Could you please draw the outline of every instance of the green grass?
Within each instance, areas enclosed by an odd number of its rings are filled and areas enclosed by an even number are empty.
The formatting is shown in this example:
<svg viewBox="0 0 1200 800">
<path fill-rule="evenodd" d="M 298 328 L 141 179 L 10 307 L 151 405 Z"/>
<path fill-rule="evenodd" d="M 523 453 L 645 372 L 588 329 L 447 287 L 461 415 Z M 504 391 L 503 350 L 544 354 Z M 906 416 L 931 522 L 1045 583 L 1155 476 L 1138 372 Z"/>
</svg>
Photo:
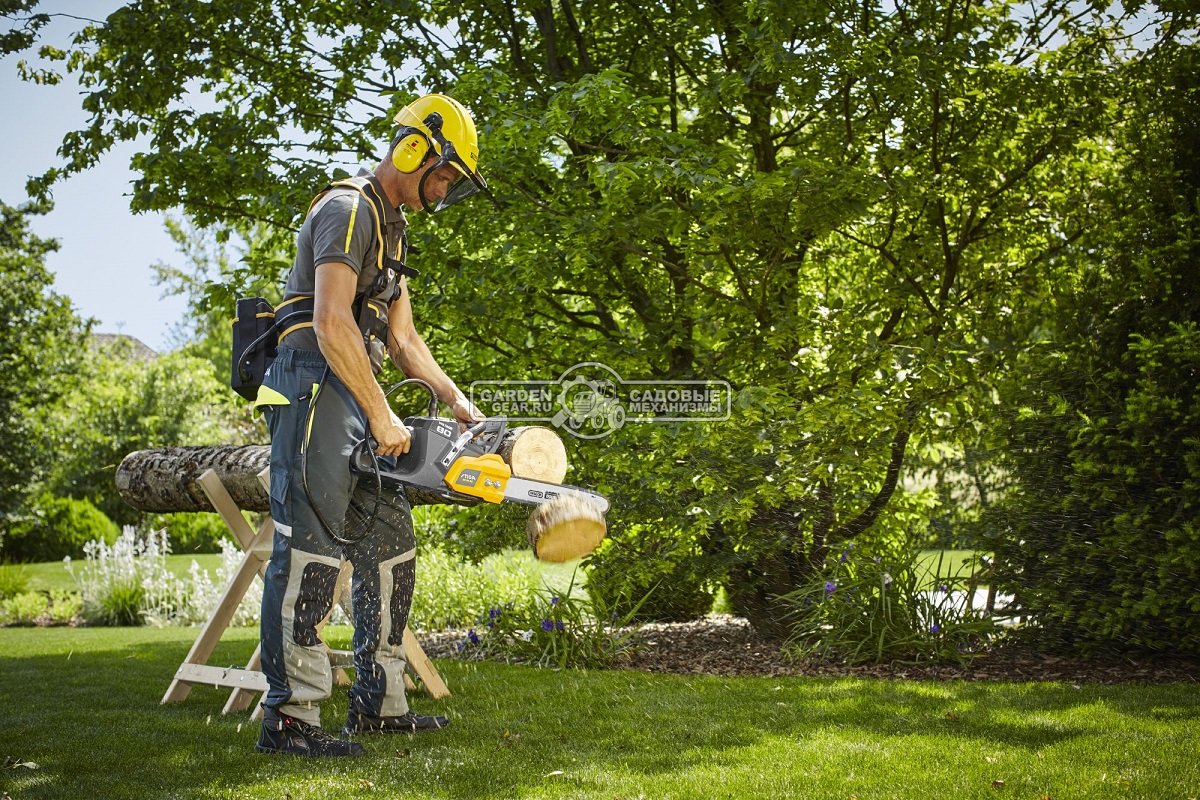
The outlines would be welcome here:
<svg viewBox="0 0 1200 800">
<path fill-rule="evenodd" d="M 0 756 L 38 765 L 0 769 L 0 792 L 23 798 L 405 798 L 837 798 L 1056 798 L 1183 800 L 1200 796 L 1200 690 L 1195 686 L 936 683 L 893 680 L 655 676 L 631 672 L 557 672 L 494 664 L 443 662 L 438 665 L 455 694 L 443 702 L 415 698 L 417 710 L 447 712 L 455 721 L 448 730 L 416 737 L 367 738 L 367 757 L 345 763 L 262 756 L 252 752 L 258 729 L 245 715 L 220 716 L 226 692 L 198 687 L 184 704 L 160 707 L 158 701 L 196 634 L 196 629 L 3 629 L 0 633 Z M 242 664 L 254 645 L 255 630 L 228 631 L 211 663 Z M 326 726 L 338 725 L 346 709 L 344 694 L 337 693 L 325 710 Z M 345 642 L 347 629 L 331 631 L 334 644 Z"/>
</svg>

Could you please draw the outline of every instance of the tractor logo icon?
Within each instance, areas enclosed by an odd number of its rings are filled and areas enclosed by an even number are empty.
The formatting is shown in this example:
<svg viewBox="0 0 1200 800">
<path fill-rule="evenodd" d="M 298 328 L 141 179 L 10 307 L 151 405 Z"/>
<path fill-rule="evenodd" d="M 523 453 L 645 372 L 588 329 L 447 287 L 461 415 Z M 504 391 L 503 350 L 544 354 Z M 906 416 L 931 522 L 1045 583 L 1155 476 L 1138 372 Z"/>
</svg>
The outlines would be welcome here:
<svg viewBox="0 0 1200 800">
<path fill-rule="evenodd" d="M 619 392 L 622 382 L 619 376 L 608 367 L 597 362 L 587 362 L 570 367 L 558 380 L 559 388 L 556 405 L 557 410 L 550 422 L 556 427 L 565 427 L 572 433 L 581 438 L 602 438 L 621 428 L 625 424 L 626 414 Z M 595 368 L 588 371 L 592 377 L 586 377 L 583 371 L 587 368 Z"/>
</svg>

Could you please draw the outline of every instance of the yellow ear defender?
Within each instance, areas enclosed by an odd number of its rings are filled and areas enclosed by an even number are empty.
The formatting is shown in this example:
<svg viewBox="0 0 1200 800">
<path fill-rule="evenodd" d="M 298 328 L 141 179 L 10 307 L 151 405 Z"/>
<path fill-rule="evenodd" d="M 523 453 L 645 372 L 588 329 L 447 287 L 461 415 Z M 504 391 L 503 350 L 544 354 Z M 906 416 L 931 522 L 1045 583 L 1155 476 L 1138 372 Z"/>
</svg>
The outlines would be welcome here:
<svg viewBox="0 0 1200 800">
<path fill-rule="evenodd" d="M 431 146 L 428 137 L 422 132 L 413 130 L 400 137 L 392 151 L 392 163 L 400 172 L 408 174 L 415 172 L 421 167 L 430 151 Z"/>
</svg>

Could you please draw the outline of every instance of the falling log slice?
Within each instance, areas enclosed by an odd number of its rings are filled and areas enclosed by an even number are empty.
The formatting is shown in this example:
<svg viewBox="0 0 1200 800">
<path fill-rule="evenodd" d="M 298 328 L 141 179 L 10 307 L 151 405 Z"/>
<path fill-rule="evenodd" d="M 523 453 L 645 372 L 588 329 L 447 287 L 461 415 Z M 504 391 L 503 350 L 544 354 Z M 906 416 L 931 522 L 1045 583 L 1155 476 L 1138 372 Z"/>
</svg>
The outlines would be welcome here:
<svg viewBox="0 0 1200 800">
<path fill-rule="evenodd" d="M 527 528 L 529 543 L 536 557 L 541 560 L 558 563 L 580 558 L 594 551 L 606 534 L 606 523 L 603 515 L 597 507 L 590 502 L 576 497 L 563 496 L 535 507 L 529 518 Z"/>
<path fill-rule="evenodd" d="M 240 509 L 255 512 L 269 512 L 269 500 L 256 475 L 269 466 L 270 448 L 266 445 L 229 446 L 168 447 L 138 451 L 127 455 L 116 470 L 115 481 L 119 494 L 126 503 L 142 511 L 162 513 L 213 510 L 196 479 L 207 470 L 213 469 Z M 566 450 L 554 431 L 547 428 L 532 426 L 507 430 L 498 452 L 518 476 L 561 483 L 566 471 Z M 408 495 L 412 505 L 445 504 L 446 500 L 433 493 L 410 489 Z"/>
</svg>

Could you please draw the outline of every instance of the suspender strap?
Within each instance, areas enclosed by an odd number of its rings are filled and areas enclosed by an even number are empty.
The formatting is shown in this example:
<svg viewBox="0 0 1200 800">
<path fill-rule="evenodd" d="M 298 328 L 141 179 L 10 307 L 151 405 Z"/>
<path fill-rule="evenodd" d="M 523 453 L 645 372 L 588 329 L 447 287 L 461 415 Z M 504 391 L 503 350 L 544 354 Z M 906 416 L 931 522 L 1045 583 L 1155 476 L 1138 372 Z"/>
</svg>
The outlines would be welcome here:
<svg viewBox="0 0 1200 800">
<path fill-rule="evenodd" d="M 395 254 L 388 253 L 386 238 L 384 234 L 384 221 L 386 217 L 386 207 L 384 199 L 371 181 L 349 178 L 333 182 L 315 197 L 309 208 L 310 213 L 319 201 L 332 189 L 343 188 L 354 190 L 365 200 L 371 213 L 375 231 L 377 244 L 376 268 L 381 273 L 390 268 L 399 275 L 418 276 L 419 271 L 404 264 L 407 247 L 407 238 L 406 234 L 397 242 Z M 350 228 L 347 232 L 348 243 L 352 232 L 354 216 L 352 215 Z"/>
</svg>

